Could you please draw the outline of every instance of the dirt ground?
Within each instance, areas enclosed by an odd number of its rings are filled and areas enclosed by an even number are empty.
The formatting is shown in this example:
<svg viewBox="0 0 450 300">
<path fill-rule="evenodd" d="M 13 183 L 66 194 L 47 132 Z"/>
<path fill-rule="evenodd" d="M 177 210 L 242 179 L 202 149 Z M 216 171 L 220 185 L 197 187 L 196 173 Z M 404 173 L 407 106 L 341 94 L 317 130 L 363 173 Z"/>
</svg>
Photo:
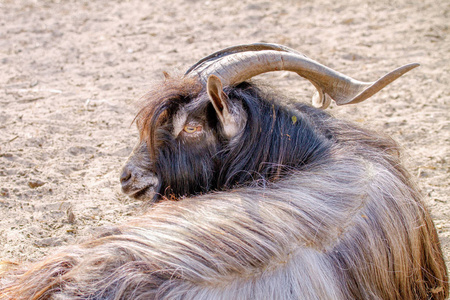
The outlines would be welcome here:
<svg viewBox="0 0 450 300">
<path fill-rule="evenodd" d="M 403 64 L 419 62 L 421 67 L 412 71 L 369 100 L 359 105 L 328 109 L 336 116 L 354 121 L 365 127 L 390 134 L 404 148 L 404 163 L 417 181 L 435 220 L 446 256 L 450 259 L 450 126 L 449 122 L 450 82 L 450 2 L 445 0 L 373 1 L 295 0 L 265 1 L 194 0 L 112 1 L 16 1 L 0 0 L 0 260 L 31 261 L 41 258 L 62 245 L 73 243 L 99 226 L 122 222 L 141 213 L 141 202 L 130 200 L 121 193 L 118 177 L 122 166 L 137 140 L 137 131 L 132 123 L 139 99 L 155 81 L 163 78 L 162 71 L 181 73 L 206 54 L 231 45 L 264 41 L 287 45 L 322 63 L 358 79 L 370 81 Z M 281 72 L 259 78 L 270 82 L 275 88 L 308 103 L 314 88 L 294 74 Z"/>
</svg>

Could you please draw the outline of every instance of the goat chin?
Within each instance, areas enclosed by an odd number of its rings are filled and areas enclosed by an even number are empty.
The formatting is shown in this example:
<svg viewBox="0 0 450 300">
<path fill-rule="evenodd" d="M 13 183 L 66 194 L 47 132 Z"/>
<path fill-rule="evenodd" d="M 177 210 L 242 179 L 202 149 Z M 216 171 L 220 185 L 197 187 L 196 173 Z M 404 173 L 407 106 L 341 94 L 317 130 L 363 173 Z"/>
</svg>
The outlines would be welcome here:
<svg viewBox="0 0 450 300">
<path fill-rule="evenodd" d="M 113 229 L 99 237 L 80 245 L 70 247 L 36 265 L 0 290 L 3 299 L 266 299 L 445 299 L 448 291 L 445 268 L 436 233 L 430 218 L 402 170 L 385 163 L 378 153 L 365 153 L 372 158 L 370 163 L 360 156 L 350 154 L 340 149 L 335 149 L 326 166 L 314 166 L 261 188 L 243 188 L 188 198 L 178 202 L 168 201 L 156 204 L 146 215 L 124 226 Z"/>
</svg>

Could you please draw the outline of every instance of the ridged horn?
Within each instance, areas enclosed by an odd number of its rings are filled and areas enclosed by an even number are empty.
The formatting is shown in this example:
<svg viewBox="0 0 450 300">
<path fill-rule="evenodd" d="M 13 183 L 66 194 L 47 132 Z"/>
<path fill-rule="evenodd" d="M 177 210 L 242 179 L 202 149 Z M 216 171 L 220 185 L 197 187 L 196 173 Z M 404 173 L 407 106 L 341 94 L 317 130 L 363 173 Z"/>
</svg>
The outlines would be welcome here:
<svg viewBox="0 0 450 300">
<path fill-rule="evenodd" d="M 198 76 L 205 85 L 210 75 L 215 75 L 221 79 L 223 86 L 236 85 L 257 75 L 268 72 L 277 71 L 292 71 L 308 80 L 316 87 L 317 91 L 313 97 L 313 106 L 321 108 L 325 108 L 329 106 L 331 99 L 335 101 L 337 105 L 342 105 L 356 103 L 364 101 L 401 76 L 412 69 L 420 65 L 416 63 L 405 65 L 390 72 L 374 82 L 365 82 L 356 80 L 323 65 L 292 49 L 281 45 L 264 43 L 255 43 L 257 44 L 242 45 L 226 48 L 203 58 L 186 72 L 185 76 Z"/>
</svg>

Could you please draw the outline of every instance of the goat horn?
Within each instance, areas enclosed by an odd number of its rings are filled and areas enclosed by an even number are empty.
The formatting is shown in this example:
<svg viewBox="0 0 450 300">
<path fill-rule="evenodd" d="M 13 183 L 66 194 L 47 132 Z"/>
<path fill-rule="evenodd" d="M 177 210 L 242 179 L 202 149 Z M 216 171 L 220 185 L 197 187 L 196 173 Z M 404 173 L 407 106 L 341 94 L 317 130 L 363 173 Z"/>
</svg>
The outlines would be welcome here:
<svg viewBox="0 0 450 300">
<path fill-rule="evenodd" d="M 361 82 L 325 66 L 290 48 L 276 44 L 256 43 L 257 44 L 241 45 L 227 48 L 214 53 L 202 59 L 194 65 L 186 72 L 185 76 L 198 76 L 204 85 L 210 75 L 215 75 L 220 78 L 224 86 L 238 84 L 255 76 L 266 72 L 287 70 L 294 72 L 310 81 L 316 87 L 317 92 L 313 97 L 313 105 L 320 108 L 327 108 L 332 99 L 339 105 L 356 103 L 364 101 L 407 72 L 420 65 L 416 63 L 405 65 L 390 72 L 374 82 Z"/>
</svg>

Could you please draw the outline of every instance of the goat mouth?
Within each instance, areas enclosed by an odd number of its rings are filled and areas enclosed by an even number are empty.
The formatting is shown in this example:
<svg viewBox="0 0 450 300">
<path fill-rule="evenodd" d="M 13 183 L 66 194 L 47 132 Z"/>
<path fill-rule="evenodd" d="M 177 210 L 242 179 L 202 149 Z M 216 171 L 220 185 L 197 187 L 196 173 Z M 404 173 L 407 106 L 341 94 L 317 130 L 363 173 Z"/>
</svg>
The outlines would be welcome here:
<svg viewBox="0 0 450 300">
<path fill-rule="evenodd" d="M 150 185 L 143 188 L 133 192 L 129 193 L 128 195 L 133 198 L 139 200 L 143 200 L 150 199 L 153 197 L 154 191 L 154 186 L 152 185 Z"/>
</svg>

